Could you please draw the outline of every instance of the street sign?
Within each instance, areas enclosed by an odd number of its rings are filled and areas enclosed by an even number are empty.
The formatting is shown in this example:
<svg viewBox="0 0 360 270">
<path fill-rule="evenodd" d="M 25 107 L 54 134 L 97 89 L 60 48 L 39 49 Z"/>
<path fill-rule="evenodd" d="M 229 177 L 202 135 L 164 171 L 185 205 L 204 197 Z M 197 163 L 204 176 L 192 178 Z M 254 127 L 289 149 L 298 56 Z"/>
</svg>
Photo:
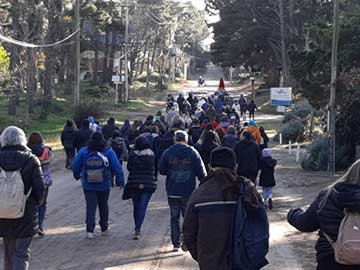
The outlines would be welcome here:
<svg viewBox="0 0 360 270">
<path fill-rule="evenodd" d="M 113 75 L 112 78 L 112 82 L 120 82 L 120 76 L 118 75 Z"/>
<path fill-rule="evenodd" d="M 292 88 L 271 88 L 271 104 L 277 106 L 289 106 L 293 104 L 292 93 Z"/>
</svg>

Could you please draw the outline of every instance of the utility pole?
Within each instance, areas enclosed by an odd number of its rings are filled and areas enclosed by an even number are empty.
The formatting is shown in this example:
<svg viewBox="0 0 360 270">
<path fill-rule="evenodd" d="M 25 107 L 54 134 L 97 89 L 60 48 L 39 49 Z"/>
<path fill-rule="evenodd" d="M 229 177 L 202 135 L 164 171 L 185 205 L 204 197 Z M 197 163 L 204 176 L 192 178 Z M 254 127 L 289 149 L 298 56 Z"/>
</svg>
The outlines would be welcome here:
<svg viewBox="0 0 360 270">
<path fill-rule="evenodd" d="M 330 105 L 329 103 L 330 111 L 330 120 L 329 141 L 329 170 L 335 173 L 336 169 L 336 110 L 336 87 L 337 77 L 338 55 L 339 31 L 339 5 L 338 0 L 333 0 L 333 4 L 334 14 L 333 23 L 334 27 L 333 32 L 332 55 L 331 66 L 331 84 Z"/>
<path fill-rule="evenodd" d="M 124 58 L 125 66 L 125 94 L 124 96 L 125 102 L 128 102 L 129 98 L 129 79 L 128 60 L 128 50 L 129 32 L 129 0 L 126 0 L 126 16 L 125 35 L 125 60 Z"/>
<path fill-rule="evenodd" d="M 80 43 L 81 31 L 79 31 L 76 36 L 75 49 L 75 79 L 74 98 L 74 102 L 75 108 L 78 108 L 80 104 L 80 64 L 81 58 L 80 47 Z M 80 0 L 75 0 L 75 28 L 76 30 L 80 29 Z"/>
</svg>

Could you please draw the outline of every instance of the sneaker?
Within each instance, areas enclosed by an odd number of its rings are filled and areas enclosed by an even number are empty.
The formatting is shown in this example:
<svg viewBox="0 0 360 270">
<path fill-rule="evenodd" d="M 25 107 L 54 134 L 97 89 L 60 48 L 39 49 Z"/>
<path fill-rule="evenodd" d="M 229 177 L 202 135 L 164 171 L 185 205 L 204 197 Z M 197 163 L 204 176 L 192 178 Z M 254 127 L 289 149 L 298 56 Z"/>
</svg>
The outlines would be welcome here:
<svg viewBox="0 0 360 270">
<path fill-rule="evenodd" d="M 101 236 L 108 236 L 110 232 L 110 228 L 106 229 L 106 230 L 101 232 Z"/>
<path fill-rule="evenodd" d="M 178 252 L 180 250 L 180 246 L 174 246 L 173 248 L 173 252 Z"/>
<path fill-rule="evenodd" d="M 44 230 L 40 230 L 39 228 L 38 234 L 40 237 L 44 237 L 45 235 L 45 234 Z"/>
<path fill-rule="evenodd" d="M 135 231 L 133 237 L 134 240 L 140 240 L 141 236 L 141 235 L 140 231 Z"/>
<path fill-rule="evenodd" d="M 273 208 L 273 203 L 272 199 L 269 199 L 268 204 L 269 209 L 272 210 Z"/>
<path fill-rule="evenodd" d="M 94 238 L 94 234 L 90 232 L 88 232 L 86 238 L 89 239 L 93 239 Z"/>
</svg>

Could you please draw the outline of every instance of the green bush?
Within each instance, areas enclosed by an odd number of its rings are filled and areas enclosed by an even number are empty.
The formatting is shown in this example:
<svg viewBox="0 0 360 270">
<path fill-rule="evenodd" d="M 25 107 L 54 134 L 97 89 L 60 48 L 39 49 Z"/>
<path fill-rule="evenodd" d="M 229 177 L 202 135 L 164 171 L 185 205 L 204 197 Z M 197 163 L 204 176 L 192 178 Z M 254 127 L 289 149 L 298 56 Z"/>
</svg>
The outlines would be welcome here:
<svg viewBox="0 0 360 270">
<path fill-rule="evenodd" d="M 313 142 L 308 148 L 306 155 L 302 161 L 302 169 L 310 171 L 326 171 L 328 168 L 329 147 L 328 143 L 328 139 L 329 138 L 325 137 Z M 350 154 L 349 147 L 346 145 L 336 145 L 336 158 L 335 156 L 336 163 L 336 170 L 343 170 L 347 168 L 351 165 L 353 161 Z"/>
<path fill-rule="evenodd" d="M 296 104 L 293 109 L 289 112 L 285 113 L 283 122 L 286 123 L 295 120 L 304 119 L 311 114 L 311 112 L 313 109 L 310 104 L 306 101 L 303 101 L 303 102 Z"/>
<path fill-rule="evenodd" d="M 151 72 L 150 79 L 149 77 L 150 81 L 150 82 L 155 83 L 157 83 L 158 82 L 160 78 L 160 74 L 155 72 L 153 72 L 152 74 Z M 137 79 L 137 81 L 144 83 L 146 83 L 147 75 L 146 73 L 142 73 Z"/>
<path fill-rule="evenodd" d="M 105 96 L 109 96 L 110 90 L 111 90 L 111 86 L 107 85 L 95 85 L 91 83 L 83 83 L 81 86 L 81 91 L 85 96 L 95 98 L 102 98 Z"/>
<path fill-rule="evenodd" d="M 282 133 L 283 142 L 287 143 L 287 142 L 291 141 L 294 142 L 300 142 L 304 140 L 305 136 L 305 125 L 304 121 L 300 120 L 296 120 L 288 122 L 281 127 L 280 132 L 276 135 L 274 139 L 275 141 L 279 141 L 279 134 Z"/>
</svg>

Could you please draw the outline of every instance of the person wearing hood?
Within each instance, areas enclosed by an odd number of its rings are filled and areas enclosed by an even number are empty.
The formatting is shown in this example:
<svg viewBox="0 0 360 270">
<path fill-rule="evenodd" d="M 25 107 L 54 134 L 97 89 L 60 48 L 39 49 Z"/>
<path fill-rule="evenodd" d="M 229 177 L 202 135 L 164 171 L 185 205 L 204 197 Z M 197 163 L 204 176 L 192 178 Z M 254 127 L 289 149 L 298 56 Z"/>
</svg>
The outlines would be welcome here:
<svg viewBox="0 0 360 270">
<path fill-rule="evenodd" d="M 245 128 L 244 131 L 250 132 L 256 143 L 259 145 L 261 144 L 262 138 L 261 134 L 259 129 L 257 128 L 256 123 L 254 120 L 250 120 L 249 123 L 248 127 Z"/>
<path fill-rule="evenodd" d="M 106 147 L 106 142 L 102 134 L 96 131 L 92 136 L 87 147 L 82 148 L 74 159 L 72 166 L 74 177 L 77 180 L 81 179 L 82 185 L 84 192 L 86 204 L 86 230 L 88 239 L 93 239 L 95 227 L 96 209 L 99 208 L 100 218 L 100 225 L 103 236 L 107 234 L 109 230 L 108 217 L 109 219 L 109 210 L 108 201 L 111 187 L 112 173 L 115 173 L 117 184 L 121 189 L 124 185 L 124 175 L 122 167 L 113 149 Z"/>
<path fill-rule="evenodd" d="M 88 142 L 89 142 L 91 137 L 94 132 L 90 129 L 90 123 L 88 119 L 84 119 L 82 123 L 82 127 L 76 133 L 75 144 L 74 142 L 75 147 L 77 150 L 78 153 L 82 147 L 87 146 Z"/>
<path fill-rule="evenodd" d="M 276 160 L 272 158 L 272 151 L 270 148 L 266 148 L 262 150 L 262 155 L 263 157 L 260 163 L 260 171 L 261 169 L 260 177 L 259 186 L 261 186 L 263 190 L 263 196 L 265 204 L 265 206 L 269 208 L 271 210 L 273 207 L 273 200 L 272 202 L 273 194 L 272 190 L 275 185 L 276 185 L 275 178 L 275 168 L 277 164 Z"/>
<path fill-rule="evenodd" d="M 4 260 L 4 270 L 25 270 L 29 269 L 31 252 L 30 247 L 33 237 L 38 234 L 38 206 L 42 204 L 45 196 L 45 186 L 40 161 L 31 151 L 27 146 L 27 140 L 24 131 L 19 128 L 14 126 L 10 126 L 3 131 L 0 138 L 2 148 L 0 150 L 0 167 L 1 171 L 10 172 L 14 172 L 19 171 L 24 185 L 24 192 L 29 195 L 26 201 L 23 217 L 15 219 L 0 218 L 0 236 L 3 240 Z"/>
<path fill-rule="evenodd" d="M 240 195 L 241 185 L 245 185 L 245 203 L 253 207 L 260 207 L 262 203 L 261 197 L 258 193 L 253 183 L 238 176 L 236 170 L 236 155 L 233 150 L 226 147 L 220 147 L 213 150 L 210 157 L 211 173 L 204 180 L 198 188 L 194 191 L 189 200 L 183 227 L 184 248 L 189 250 L 194 260 L 198 262 L 200 270 L 231 270 L 230 259 L 232 250 L 229 246 L 229 240 L 231 236 L 234 214 L 235 205 Z"/>
<path fill-rule="evenodd" d="M 53 181 L 50 165 L 52 157 L 52 149 L 44 145 L 43 139 L 42 135 L 38 132 L 33 132 L 30 136 L 28 142 L 28 146 L 32 151 L 33 154 L 38 157 L 40 161 L 44 179 L 45 187 L 45 194 L 44 199 L 42 203 L 38 209 L 39 236 L 45 236 L 44 223 L 47 207 L 47 200 L 50 186 L 52 185 Z"/>
<path fill-rule="evenodd" d="M 107 141 L 112 137 L 115 130 L 119 130 L 119 129 L 115 124 L 115 119 L 112 117 L 111 116 L 108 120 L 106 125 L 102 127 L 102 134 L 103 134 L 106 141 Z"/>
<path fill-rule="evenodd" d="M 221 115 L 223 111 L 224 105 L 223 107 L 223 103 L 220 98 L 217 98 L 215 104 L 216 115 Z"/>
<path fill-rule="evenodd" d="M 100 133 L 102 132 L 102 128 L 100 126 L 96 121 L 95 117 L 93 116 L 89 116 L 88 118 L 89 124 L 89 128 L 94 132 L 100 132 Z"/>
<path fill-rule="evenodd" d="M 128 160 L 129 156 L 129 152 L 124 138 L 122 137 L 121 136 L 121 131 L 119 130 L 115 130 L 113 133 L 112 137 L 107 141 L 107 145 L 113 149 L 121 165 Z"/>
<path fill-rule="evenodd" d="M 360 160 L 357 160 L 350 168 L 345 175 L 333 184 L 321 191 L 309 207 L 305 211 L 299 208 L 290 210 L 287 218 L 289 223 L 301 232 L 312 232 L 319 231 L 318 238 L 315 248 L 317 260 L 317 270 L 356 270 L 360 269 L 360 265 L 344 265 L 337 262 L 335 258 L 334 249 L 332 244 L 336 242 L 338 238 L 339 228 L 345 216 L 345 210 L 358 213 L 360 212 Z M 357 230 L 356 226 L 353 230 Z"/>
<path fill-rule="evenodd" d="M 66 156 L 66 161 L 65 168 L 69 170 L 71 169 L 71 165 L 73 160 L 75 156 L 75 143 L 77 131 L 74 127 L 74 125 L 72 121 L 71 120 L 67 120 L 64 128 L 61 135 L 61 142 L 64 148 Z"/>
<path fill-rule="evenodd" d="M 234 127 L 233 126 L 229 126 L 227 130 L 227 135 L 224 137 L 223 142 L 223 146 L 227 147 L 233 150 L 234 150 L 238 142 L 239 144 L 239 140 L 236 134 L 236 131 Z"/>
<path fill-rule="evenodd" d="M 141 228 L 144 221 L 147 208 L 150 200 L 157 187 L 157 184 L 155 174 L 155 156 L 150 144 L 146 138 L 140 135 L 135 141 L 134 147 L 131 151 L 128 163 L 127 164 L 127 168 L 129 172 L 128 180 L 124 190 L 123 199 L 125 200 L 132 199 L 134 210 L 133 217 L 134 215 L 135 226 L 134 239 L 136 240 L 140 239 Z"/>
<path fill-rule="evenodd" d="M 199 119 L 195 118 L 192 123 L 189 130 L 189 135 L 191 139 L 191 142 L 194 146 L 198 141 L 202 133 L 202 129 L 201 128 Z"/>
<path fill-rule="evenodd" d="M 171 220 L 171 239 L 174 247 L 174 251 L 178 251 L 180 247 L 181 230 L 180 227 L 180 214 L 184 217 L 188 199 L 196 187 L 196 177 L 201 181 L 205 178 L 207 174 L 205 166 L 198 152 L 192 147 L 188 145 L 188 134 L 184 131 L 176 131 L 174 138 L 175 144 L 165 151 L 160 160 L 159 166 L 159 170 L 162 175 L 166 175 L 166 188 L 170 210 Z"/>
<path fill-rule="evenodd" d="M 241 136 L 241 141 L 237 144 L 235 148 L 235 152 L 237 156 L 238 170 L 238 174 L 251 180 L 256 184 L 256 179 L 258 175 L 259 168 L 261 157 L 261 153 L 259 148 L 257 144 L 253 142 L 252 137 L 250 132 L 244 131 Z"/>
</svg>

